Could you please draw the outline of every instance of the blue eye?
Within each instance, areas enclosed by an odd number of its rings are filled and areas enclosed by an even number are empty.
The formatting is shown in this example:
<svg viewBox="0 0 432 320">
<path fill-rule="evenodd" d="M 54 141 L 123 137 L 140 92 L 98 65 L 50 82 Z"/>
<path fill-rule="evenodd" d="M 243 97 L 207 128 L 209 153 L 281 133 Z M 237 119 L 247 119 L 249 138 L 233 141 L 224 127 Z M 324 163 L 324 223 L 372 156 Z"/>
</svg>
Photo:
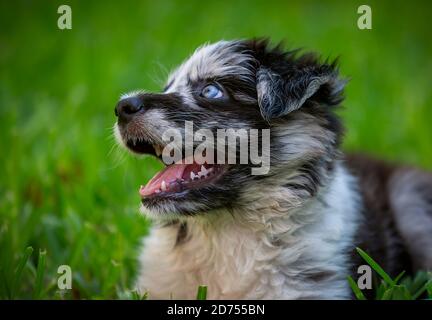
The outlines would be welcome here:
<svg viewBox="0 0 432 320">
<path fill-rule="evenodd" d="M 215 85 L 206 85 L 208 86 L 204 87 L 201 93 L 202 96 L 209 99 L 215 99 L 223 97 L 223 91 Z"/>
</svg>

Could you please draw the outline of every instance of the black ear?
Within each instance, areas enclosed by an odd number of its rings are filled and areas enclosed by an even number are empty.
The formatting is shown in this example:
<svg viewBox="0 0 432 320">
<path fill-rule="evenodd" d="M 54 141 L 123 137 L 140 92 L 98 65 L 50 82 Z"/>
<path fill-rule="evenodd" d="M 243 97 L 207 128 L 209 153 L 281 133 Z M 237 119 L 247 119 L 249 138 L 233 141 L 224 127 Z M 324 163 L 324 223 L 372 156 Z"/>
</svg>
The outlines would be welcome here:
<svg viewBox="0 0 432 320">
<path fill-rule="evenodd" d="M 296 58 L 296 51 L 288 52 L 282 52 L 279 45 L 271 50 L 261 50 L 261 54 L 257 56 L 258 62 L 258 66 L 256 75 L 258 103 L 264 118 L 268 121 L 285 115 L 300 108 L 307 103 L 313 103 L 325 106 L 330 106 L 339 104 L 343 99 L 343 90 L 346 80 L 339 80 L 336 62 L 330 63 L 320 63 L 318 58 L 312 54 L 306 54 Z"/>
</svg>

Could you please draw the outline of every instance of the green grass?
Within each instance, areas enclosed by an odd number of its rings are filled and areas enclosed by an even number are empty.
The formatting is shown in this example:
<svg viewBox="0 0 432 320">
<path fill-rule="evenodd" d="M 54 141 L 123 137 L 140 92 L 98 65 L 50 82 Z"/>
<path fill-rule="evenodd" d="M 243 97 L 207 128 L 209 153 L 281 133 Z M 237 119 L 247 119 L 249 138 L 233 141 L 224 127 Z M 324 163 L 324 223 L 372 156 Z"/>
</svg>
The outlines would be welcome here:
<svg viewBox="0 0 432 320">
<path fill-rule="evenodd" d="M 206 286 L 200 285 L 202 286 L 199 286 L 197 291 L 197 295 L 196 299 L 199 300 L 206 300 L 207 298 L 207 286 Z"/>
<path fill-rule="evenodd" d="M 378 285 L 375 289 L 375 300 L 415 300 L 427 296 L 428 299 L 432 299 L 432 272 L 426 272 L 422 271 L 417 273 L 414 277 L 404 277 L 405 271 L 402 272 L 393 279 L 383 269 L 376 261 L 360 248 L 356 248 L 358 253 L 379 276 L 380 277 L 380 281 Z M 366 300 L 365 295 L 351 276 L 348 276 L 348 281 L 355 295 L 358 300 Z"/>
<path fill-rule="evenodd" d="M 324 57 L 340 56 L 342 74 L 351 78 L 346 93 L 345 109 L 341 113 L 348 129 L 344 148 L 348 150 L 364 150 L 387 159 L 401 161 L 431 169 L 432 149 L 431 143 L 432 95 L 430 88 L 432 69 L 432 45 L 429 37 L 431 2 L 381 1 L 368 1 L 373 10 L 373 31 L 361 31 L 356 28 L 357 8 L 363 1 L 263 1 L 223 1 L 203 2 L 197 1 L 103 1 L 68 1 L 72 8 L 73 30 L 61 31 L 56 28 L 57 8 L 63 1 L 0 1 L 0 265 L 0 298 L 81 299 L 122 298 L 142 298 L 134 294 L 133 280 L 136 275 L 137 257 L 141 239 L 147 232 L 149 223 L 138 214 L 139 198 L 136 190 L 154 174 L 161 165 L 152 160 L 136 159 L 117 151 L 111 135 L 115 103 L 121 93 L 138 88 L 160 90 L 166 74 L 201 43 L 215 40 L 268 35 L 275 41 L 286 39 L 289 46 L 321 51 Z M 64 264 L 70 265 L 73 272 L 73 291 L 62 293 L 57 290 L 57 267 Z"/>
</svg>

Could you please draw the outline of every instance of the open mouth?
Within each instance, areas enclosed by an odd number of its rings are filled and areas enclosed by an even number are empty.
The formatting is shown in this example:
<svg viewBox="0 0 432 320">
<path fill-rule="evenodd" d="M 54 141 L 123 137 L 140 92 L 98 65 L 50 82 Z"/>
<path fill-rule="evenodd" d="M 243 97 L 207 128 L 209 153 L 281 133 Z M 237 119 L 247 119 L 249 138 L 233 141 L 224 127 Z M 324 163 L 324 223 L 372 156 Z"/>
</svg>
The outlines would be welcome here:
<svg viewBox="0 0 432 320">
<path fill-rule="evenodd" d="M 224 172 L 226 167 L 225 165 L 202 163 L 198 163 L 193 160 L 188 158 L 167 166 L 159 172 L 144 186 L 140 186 L 139 193 L 142 198 L 158 197 L 180 193 L 186 190 L 206 187 L 217 180 Z M 136 153 L 153 155 L 162 160 L 162 156 L 163 146 L 151 144 L 142 140 L 137 141 L 127 141 L 126 146 Z"/>
</svg>

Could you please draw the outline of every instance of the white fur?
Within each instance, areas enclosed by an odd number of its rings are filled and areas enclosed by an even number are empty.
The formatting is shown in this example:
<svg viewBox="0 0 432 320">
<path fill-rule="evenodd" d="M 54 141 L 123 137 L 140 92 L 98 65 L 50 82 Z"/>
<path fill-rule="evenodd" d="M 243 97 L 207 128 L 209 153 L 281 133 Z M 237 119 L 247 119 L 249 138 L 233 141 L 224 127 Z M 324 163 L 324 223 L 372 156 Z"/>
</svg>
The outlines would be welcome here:
<svg viewBox="0 0 432 320">
<path fill-rule="evenodd" d="M 247 204 L 244 209 L 231 212 L 211 212 L 186 219 L 188 227 L 188 236 L 184 242 L 176 246 L 178 226 L 154 227 L 145 241 L 143 253 L 140 259 L 142 268 L 136 285 L 141 292 L 147 292 L 152 299 L 194 299 L 198 285 L 208 285 L 208 299 L 327 299 L 350 298 L 350 291 L 346 277 L 350 271 L 347 254 L 351 248 L 356 226 L 360 202 L 355 187 L 355 181 L 340 163 L 336 163 L 334 174 L 328 181 L 325 187 L 320 189 L 316 197 L 303 201 L 291 194 L 288 188 L 266 185 L 256 185 L 245 191 L 240 201 Z M 321 272 L 334 274 L 317 281 L 313 280 L 314 273 Z"/>
<path fill-rule="evenodd" d="M 235 41 L 218 41 L 218 42 L 201 46 L 181 65 L 170 75 L 168 83 L 172 82 L 170 89 L 166 92 L 181 92 L 187 83 L 187 79 L 196 80 L 210 78 L 222 75 L 234 75 L 237 77 L 242 77 L 248 82 L 256 76 L 251 72 L 251 68 L 247 68 L 252 60 L 250 55 L 243 52 L 236 52 L 235 50 L 238 43 Z"/>
</svg>

